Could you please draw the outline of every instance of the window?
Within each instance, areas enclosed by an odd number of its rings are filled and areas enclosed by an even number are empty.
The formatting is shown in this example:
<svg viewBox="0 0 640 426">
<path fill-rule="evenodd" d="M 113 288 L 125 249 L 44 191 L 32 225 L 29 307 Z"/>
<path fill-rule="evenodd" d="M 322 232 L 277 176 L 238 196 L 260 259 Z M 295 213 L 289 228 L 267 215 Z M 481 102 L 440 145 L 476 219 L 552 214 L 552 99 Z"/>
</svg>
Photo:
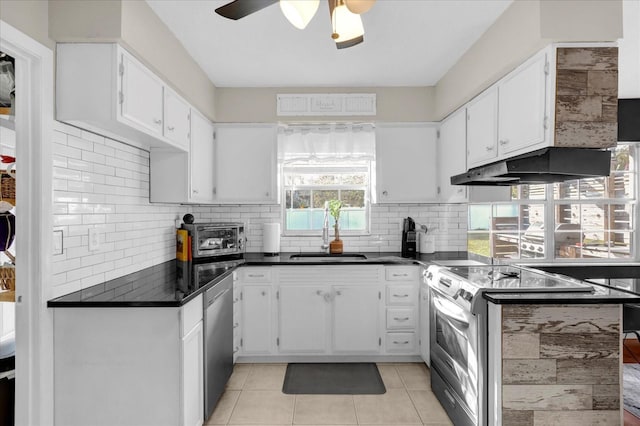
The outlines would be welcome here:
<svg viewBox="0 0 640 426">
<path fill-rule="evenodd" d="M 324 125 L 322 126 L 283 126 L 279 133 L 279 158 L 282 187 L 283 225 L 284 233 L 291 235 L 320 235 L 323 225 L 325 202 L 334 199 L 343 201 L 339 224 L 341 232 L 345 234 L 364 234 L 369 232 L 371 171 L 374 167 L 375 140 L 372 125 Z M 334 225 L 331 217 L 329 225 Z"/>
<path fill-rule="evenodd" d="M 633 220 L 637 197 L 636 145 L 620 143 L 612 152 L 611 174 L 607 177 L 590 178 L 545 185 L 521 185 L 512 187 L 512 201 L 507 203 L 469 205 L 468 251 L 486 256 L 510 259 L 626 259 L 635 258 L 634 245 L 634 225 Z"/>
</svg>

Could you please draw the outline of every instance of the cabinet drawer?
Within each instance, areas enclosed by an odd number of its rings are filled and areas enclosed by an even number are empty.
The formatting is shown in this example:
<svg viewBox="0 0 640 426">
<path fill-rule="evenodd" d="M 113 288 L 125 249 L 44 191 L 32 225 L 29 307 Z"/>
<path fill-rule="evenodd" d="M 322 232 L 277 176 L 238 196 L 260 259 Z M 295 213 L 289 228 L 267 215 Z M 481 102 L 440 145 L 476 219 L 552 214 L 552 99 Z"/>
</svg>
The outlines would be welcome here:
<svg viewBox="0 0 640 426">
<path fill-rule="evenodd" d="M 415 329 L 416 325 L 416 316 L 414 308 L 388 308 L 387 310 L 386 319 L 387 329 Z"/>
<path fill-rule="evenodd" d="M 271 282 L 272 271 L 271 268 L 258 268 L 248 267 L 240 269 L 240 280 L 243 282 L 258 283 L 262 283 Z"/>
<path fill-rule="evenodd" d="M 415 333 L 386 333 L 386 339 L 385 346 L 387 352 L 406 353 L 411 353 L 415 352 Z"/>
<path fill-rule="evenodd" d="M 385 271 L 387 281 L 417 281 L 418 277 L 419 267 L 415 266 L 405 266 L 401 267 L 387 267 Z"/>
<path fill-rule="evenodd" d="M 387 305 L 415 305 L 417 300 L 417 285 L 387 285 Z"/>
<path fill-rule="evenodd" d="M 182 332 L 181 337 L 186 336 L 193 328 L 197 323 L 201 321 L 203 317 L 203 295 L 198 295 L 195 299 L 189 302 L 182 307 Z"/>
</svg>

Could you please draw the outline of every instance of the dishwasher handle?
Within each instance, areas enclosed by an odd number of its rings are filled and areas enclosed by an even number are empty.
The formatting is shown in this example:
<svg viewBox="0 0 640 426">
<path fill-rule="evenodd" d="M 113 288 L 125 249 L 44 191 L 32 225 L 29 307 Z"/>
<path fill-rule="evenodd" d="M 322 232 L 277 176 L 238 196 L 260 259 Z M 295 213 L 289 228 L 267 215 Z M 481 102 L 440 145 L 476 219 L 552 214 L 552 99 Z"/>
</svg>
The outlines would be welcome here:
<svg viewBox="0 0 640 426">
<path fill-rule="evenodd" d="M 228 288 L 224 290 L 212 297 L 207 297 L 207 307 L 211 306 L 214 302 L 225 294 L 229 291 L 230 291 L 230 288 Z"/>
</svg>

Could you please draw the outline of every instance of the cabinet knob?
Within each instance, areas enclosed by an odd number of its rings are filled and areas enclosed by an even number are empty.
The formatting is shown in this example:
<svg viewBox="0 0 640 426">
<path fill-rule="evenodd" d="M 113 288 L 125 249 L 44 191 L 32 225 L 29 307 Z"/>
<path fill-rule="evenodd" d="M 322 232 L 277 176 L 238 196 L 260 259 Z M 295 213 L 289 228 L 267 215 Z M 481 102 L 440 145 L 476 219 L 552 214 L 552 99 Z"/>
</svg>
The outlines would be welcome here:
<svg viewBox="0 0 640 426">
<path fill-rule="evenodd" d="M 153 122 L 156 124 L 161 124 L 162 122 L 162 120 L 160 119 L 153 119 Z"/>
<path fill-rule="evenodd" d="M 169 126 L 166 128 L 170 131 L 172 131 L 176 128 L 173 126 Z"/>
<path fill-rule="evenodd" d="M 267 191 L 266 193 L 265 191 L 265 196 L 268 197 L 269 197 L 270 193 Z"/>
<path fill-rule="evenodd" d="M 493 151 L 494 149 L 494 147 L 492 146 L 487 146 L 486 149 L 487 152 Z"/>
<path fill-rule="evenodd" d="M 192 194 L 198 194 L 199 193 L 197 189 L 196 191 L 195 188 L 192 192 L 194 193 Z"/>
<path fill-rule="evenodd" d="M 262 291 L 261 294 L 262 296 L 266 296 L 266 292 L 264 291 Z"/>
<path fill-rule="evenodd" d="M 334 293 L 337 293 L 335 294 L 339 296 L 342 295 L 341 291 L 338 290 Z"/>
<path fill-rule="evenodd" d="M 388 191 L 384 190 L 383 192 L 382 190 L 382 195 L 385 196 L 389 195 L 388 194 Z"/>
<path fill-rule="evenodd" d="M 502 146 L 504 146 L 508 144 L 509 142 L 509 140 L 505 139 L 504 140 L 500 140 L 499 143 Z"/>
</svg>

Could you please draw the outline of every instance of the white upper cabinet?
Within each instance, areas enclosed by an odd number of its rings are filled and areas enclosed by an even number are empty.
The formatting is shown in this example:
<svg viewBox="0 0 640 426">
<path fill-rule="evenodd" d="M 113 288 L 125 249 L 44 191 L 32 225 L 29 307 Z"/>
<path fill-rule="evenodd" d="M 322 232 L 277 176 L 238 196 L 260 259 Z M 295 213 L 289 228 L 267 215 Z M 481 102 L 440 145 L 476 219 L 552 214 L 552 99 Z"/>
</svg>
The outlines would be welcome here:
<svg viewBox="0 0 640 426">
<path fill-rule="evenodd" d="M 175 144 L 187 150 L 189 149 L 190 131 L 190 113 L 191 109 L 189 104 L 168 87 L 164 87 L 164 127 L 163 132 L 164 136 Z"/>
<path fill-rule="evenodd" d="M 198 112 L 191 109 L 191 123 L 190 166 L 190 201 L 195 202 L 213 202 L 214 198 L 214 134 L 215 130 L 213 124 Z"/>
<path fill-rule="evenodd" d="M 188 107 L 157 75 L 116 43 L 58 43 L 56 50 L 56 119 L 110 138 L 145 148 L 159 148 L 180 151 L 188 150 L 188 139 L 183 131 L 188 129 L 188 120 L 184 121 L 184 112 L 188 113 Z M 168 126 L 174 127 L 173 131 L 168 131 Z M 183 103 L 179 108 L 176 103 Z"/>
<path fill-rule="evenodd" d="M 434 124 L 426 123 L 378 123 L 376 127 L 376 165 L 377 169 L 376 184 L 376 203 L 404 203 L 437 202 L 437 186 L 436 159 L 437 129 Z"/>
<path fill-rule="evenodd" d="M 547 79 L 548 69 L 546 52 L 542 52 L 523 64 L 499 83 L 498 91 L 499 95 L 498 137 L 499 149 L 499 154 L 506 154 L 540 144 L 546 144 L 546 132 L 547 111 L 546 107 L 547 91 Z"/>
<path fill-rule="evenodd" d="M 139 126 L 154 134 L 162 135 L 163 127 L 163 82 L 147 68 L 124 50 L 120 50 L 120 73 L 121 77 L 120 104 L 121 119 L 135 126 Z"/>
<path fill-rule="evenodd" d="M 215 190 L 217 203 L 274 204 L 278 202 L 276 181 L 277 177 L 276 169 L 277 129 L 276 124 L 221 124 L 216 126 L 215 160 Z"/>
<path fill-rule="evenodd" d="M 498 150 L 498 128 L 497 124 L 498 110 L 498 92 L 496 87 L 492 87 L 481 94 L 468 104 L 466 108 L 467 122 L 467 159 L 468 167 L 471 168 L 490 161 L 496 159 Z"/>
<path fill-rule="evenodd" d="M 466 163 L 466 109 L 463 107 L 443 121 L 440 126 L 438 144 L 438 174 L 439 182 L 438 186 L 439 194 L 439 199 L 443 202 L 454 203 L 467 201 L 467 186 L 451 185 L 450 180 L 451 176 L 463 173 L 467 170 Z"/>
</svg>

